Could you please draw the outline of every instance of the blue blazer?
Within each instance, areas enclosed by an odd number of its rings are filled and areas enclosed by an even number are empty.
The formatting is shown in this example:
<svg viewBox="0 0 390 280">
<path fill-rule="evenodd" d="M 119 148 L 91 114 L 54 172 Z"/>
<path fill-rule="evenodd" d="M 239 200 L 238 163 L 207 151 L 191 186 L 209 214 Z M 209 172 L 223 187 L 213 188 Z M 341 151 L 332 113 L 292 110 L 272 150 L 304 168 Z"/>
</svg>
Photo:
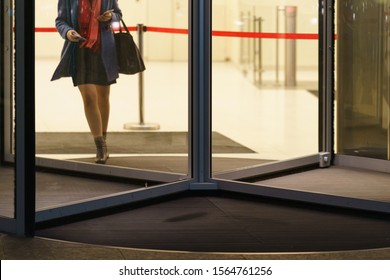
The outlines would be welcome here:
<svg viewBox="0 0 390 280">
<path fill-rule="evenodd" d="M 67 32 L 72 29 L 78 31 L 78 0 L 58 0 L 58 15 L 55 21 L 57 30 L 61 36 L 65 40 L 61 54 L 61 59 L 53 75 L 51 81 L 56 80 L 62 77 L 68 77 L 75 73 L 76 67 L 78 43 L 69 41 L 66 36 Z M 102 13 L 107 10 L 114 8 L 112 20 L 107 22 L 100 22 L 101 42 L 101 54 L 103 63 L 107 76 L 108 81 L 111 81 L 119 77 L 115 43 L 112 29 L 110 27 L 111 23 L 115 21 L 119 22 L 122 16 L 122 12 L 119 8 L 117 0 L 102 0 L 102 4 L 101 9 Z"/>
</svg>

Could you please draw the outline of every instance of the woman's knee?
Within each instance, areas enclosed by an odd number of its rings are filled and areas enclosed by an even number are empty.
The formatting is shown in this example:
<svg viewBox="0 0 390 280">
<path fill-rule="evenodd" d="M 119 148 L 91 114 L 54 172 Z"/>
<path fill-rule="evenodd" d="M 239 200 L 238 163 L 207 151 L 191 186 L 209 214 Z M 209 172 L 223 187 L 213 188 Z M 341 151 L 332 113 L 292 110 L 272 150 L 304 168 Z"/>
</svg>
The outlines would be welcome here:
<svg viewBox="0 0 390 280">
<path fill-rule="evenodd" d="M 97 102 L 97 96 L 95 92 L 83 92 L 85 93 L 80 93 L 82 94 L 82 98 L 83 100 L 84 106 L 88 107 L 92 106 L 96 106 Z"/>
<path fill-rule="evenodd" d="M 110 92 L 110 86 L 103 86 L 97 85 L 96 88 L 98 94 L 104 98 L 109 98 Z"/>
</svg>

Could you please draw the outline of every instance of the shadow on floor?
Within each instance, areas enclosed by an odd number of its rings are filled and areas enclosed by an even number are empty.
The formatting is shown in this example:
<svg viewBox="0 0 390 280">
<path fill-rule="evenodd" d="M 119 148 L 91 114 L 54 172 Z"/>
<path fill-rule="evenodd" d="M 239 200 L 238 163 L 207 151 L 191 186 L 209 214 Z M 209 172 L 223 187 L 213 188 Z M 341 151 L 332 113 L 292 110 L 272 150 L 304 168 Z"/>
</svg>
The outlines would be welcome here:
<svg viewBox="0 0 390 280">
<path fill-rule="evenodd" d="M 38 230 L 36 234 L 40 237 L 90 244 L 143 249 L 158 250 L 204 252 L 239 253 L 306 252 L 361 250 L 390 247 L 390 225 L 387 215 L 377 214 L 282 201 L 273 199 L 255 198 L 233 193 L 220 193 L 216 195 L 186 193 L 161 200 L 109 215 Z"/>
</svg>

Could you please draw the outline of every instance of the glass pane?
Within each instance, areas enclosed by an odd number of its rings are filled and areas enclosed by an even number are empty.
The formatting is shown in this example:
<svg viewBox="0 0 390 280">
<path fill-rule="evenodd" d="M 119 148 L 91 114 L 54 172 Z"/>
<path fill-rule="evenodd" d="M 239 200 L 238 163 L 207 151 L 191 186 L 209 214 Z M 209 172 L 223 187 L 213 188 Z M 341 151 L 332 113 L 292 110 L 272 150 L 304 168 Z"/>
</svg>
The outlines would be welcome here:
<svg viewBox="0 0 390 280">
<path fill-rule="evenodd" d="M 13 117 L 14 115 L 14 89 L 13 84 L 14 70 L 14 51 L 14 39 L 12 30 L 14 26 L 13 10 L 13 3 L 9 0 L 1 2 L 1 11 L 3 12 L 0 17 L 1 26 L 0 30 L 1 46 L 0 62 L 1 66 L 0 71 L 1 88 L 0 107 L 1 117 L 0 115 L 1 125 L 1 147 L 0 153 L 1 157 L 0 162 L 0 216 L 11 218 L 14 218 L 14 211 L 15 207 L 14 203 L 15 181 L 15 174 L 13 162 L 14 147 L 13 149 L 14 129 Z"/>
<path fill-rule="evenodd" d="M 318 1 L 309 0 L 301 1 L 289 1 L 289 5 L 285 6 L 285 1 L 236 1 L 234 5 L 227 5 L 226 1 L 213 1 L 213 31 L 234 31 L 235 33 L 218 32 L 213 38 L 213 132 L 213 169 L 214 173 L 305 156 L 318 153 Z M 290 37 L 283 36 L 284 33 L 289 33 Z"/>
<path fill-rule="evenodd" d="M 1 179 L 0 184 L 0 217 L 14 218 L 14 192 L 15 188 L 14 173 L 14 169 L 12 166 L 8 166 L 1 164 L 0 167 L 0 175 Z"/>
<path fill-rule="evenodd" d="M 337 46 L 338 56 L 337 100 L 338 106 L 338 153 L 342 154 L 359 156 L 382 159 L 389 159 L 389 88 L 390 66 L 389 21 L 390 1 L 351 1 L 343 0 L 338 2 L 338 42 Z"/>
<path fill-rule="evenodd" d="M 76 162 L 74 169 L 78 167 L 77 163 L 87 163 L 82 166 L 92 173 L 99 173 L 102 168 L 108 170 L 113 167 L 120 167 L 121 176 L 128 176 L 143 171 L 155 171 L 177 175 L 176 177 L 187 177 L 188 170 L 188 36 L 177 30 L 187 29 L 188 21 L 188 1 L 175 1 L 175 6 L 171 0 L 125 1 L 103 1 L 99 13 L 111 9 L 115 10 L 107 16 L 108 21 L 100 23 L 100 43 L 91 49 L 79 42 L 71 43 L 74 49 L 72 58 L 65 54 L 74 67 L 57 68 L 60 64 L 60 54 L 68 41 L 64 39 L 67 27 L 61 36 L 61 26 L 72 26 L 66 17 L 57 19 L 58 33 L 55 27 L 55 21 L 58 15 L 57 6 L 65 10 L 65 1 L 42 0 L 36 2 L 36 151 L 39 159 L 55 159 L 60 160 L 52 163 L 55 168 L 71 162 Z M 120 12 L 143 55 L 146 69 L 142 74 L 130 75 L 121 74 L 116 78 L 115 56 L 107 59 L 113 52 L 106 49 L 116 48 L 110 33 L 118 30 Z M 104 146 L 105 141 L 109 157 L 104 165 L 95 163 L 97 150 Z M 79 24 L 72 27 L 83 37 L 93 36 L 88 31 L 90 20 L 83 25 Z M 92 3 L 83 13 L 78 7 L 79 21 L 88 16 L 90 11 L 95 8 Z M 52 76 L 56 69 L 71 69 L 63 72 L 67 77 Z M 136 28 L 141 24 L 146 28 L 147 32 L 142 32 L 142 44 Z M 38 198 L 43 196 L 42 183 L 38 173 Z M 107 131 L 105 140 L 100 137 Z M 107 190 L 112 193 L 124 190 Z M 123 168 L 132 169 L 128 173 Z M 142 181 L 139 187 L 145 187 Z M 99 194 L 89 193 L 93 197 Z M 110 67 L 115 70 L 108 71 Z"/>
</svg>

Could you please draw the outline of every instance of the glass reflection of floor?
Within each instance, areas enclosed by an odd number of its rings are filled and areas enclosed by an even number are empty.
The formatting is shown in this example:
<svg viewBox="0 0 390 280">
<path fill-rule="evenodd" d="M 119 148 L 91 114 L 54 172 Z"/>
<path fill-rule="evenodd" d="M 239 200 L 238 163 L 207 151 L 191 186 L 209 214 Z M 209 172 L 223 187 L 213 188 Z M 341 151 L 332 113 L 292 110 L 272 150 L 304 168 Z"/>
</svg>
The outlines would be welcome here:
<svg viewBox="0 0 390 280">
<path fill-rule="evenodd" d="M 282 160 L 317 153 L 317 118 L 318 97 L 310 91 L 300 87 L 295 89 L 285 89 L 273 86 L 257 87 L 231 63 L 213 63 L 213 130 L 230 139 L 254 151 L 253 153 L 217 153 L 215 157 L 226 158 L 241 158 L 257 160 Z M 188 131 L 188 63 L 179 63 L 147 62 L 147 69 L 144 74 L 145 84 L 145 122 L 159 123 L 161 132 L 173 132 Z M 50 83 L 50 77 L 58 59 L 37 59 L 36 64 L 36 132 L 88 132 L 88 127 L 85 119 L 80 95 L 77 89 L 73 87 L 70 79 L 63 79 Z M 138 98 L 138 76 L 121 75 L 111 90 L 111 111 L 109 132 L 119 132 L 128 131 L 123 128 L 125 123 L 139 123 Z M 52 158 L 66 159 L 70 157 L 61 153 L 49 155 Z M 306 78 L 315 79 L 316 75 L 309 73 Z M 117 156 L 112 153 L 111 157 Z"/>
<path fill-rule="evenodd" d="M 14 200 L 15 194 L 14 196 L 15 174 L 13 166 L 6 166 L 0 165 L 0 216 L 10 218 L 14 218 L 14 204 L 15 198 Z"/>
<path fill-rule="evenodd" d="M 255 184 L 277 187 L 277 188 L 327 194 L 338 196 L 385 202 L 390 202 L 390 173 L 387 173 L 342 166 L 333 166 L 329 168 L 320 168 L 313 170 L 272 178 L 256 181 Z"/>
</svg>

